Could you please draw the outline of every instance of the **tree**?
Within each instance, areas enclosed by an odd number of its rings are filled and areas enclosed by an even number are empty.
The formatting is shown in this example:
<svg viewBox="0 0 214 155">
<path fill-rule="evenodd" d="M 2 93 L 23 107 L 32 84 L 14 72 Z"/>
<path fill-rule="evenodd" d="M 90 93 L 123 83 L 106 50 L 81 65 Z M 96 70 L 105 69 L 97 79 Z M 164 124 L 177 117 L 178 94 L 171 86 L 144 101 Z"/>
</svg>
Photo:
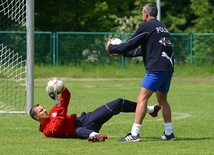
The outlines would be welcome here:
<svg viewBox="0 0 214 155">
<path fill-rule="evenodd" d="M 191 0 L 191 12 L 193 12 L 195 14 L 196 18 L 191 21 L 194 25 L 188 29 L 189 32 L 196 33 L 213 33 L 214 31 L 214 23 L 213 19 L 214 15 L 214 1 L 212 0 L 200 0 L 194 1 L 196 0 Z"/>
<path fill-rule="evenodd" d="M 47 1 L 41 0 L 35 0 L 35 26 L 36 30 L 47 31 L 73 31 L 102 32 L 126 31 L 130 32 L 134 32 L 137 26 L 142 22 L 141 15 L 141 10 L 143 5 L 147 3 L 155 3 L 157 0 L 126 0 L 124 1 L 106 0 L 54 0 L 56 1 L 51 0 Z M 214 9 L 214 0 L 175 0 L 171 1 L 167 0 L 161 0 L 161 21 L 166 24 L 170 32 L 174 33 L 187 32 L 213 32 L 213 22 L 212 18 L 214 15 L 213 11 Z M 123 27 L 123 30 L 120 28 Z"/>
<path fill-rule="evenodd" d="M 171 1 L 163 0 L 161 2 L 161 18 L 163 23 L 165 23 L 169 31 L 174 33 L 178 33 L 183 32 L 185 31 L 187 27 L 191 27 L 191 19 L 195 17 L 194 16 L 190 11 L 190 0 L 175 0 Z"/>
<path fill-rule="evenodd" d="M 129 14 L 130 10 L 134 10 L 133 0 L 128 0 L 124 1 L 122 6 L 120 1 L 109 0 L 105 1 L 103 0 L 99 1 L 93 0 L 87 1 L 89 0 L 64 0 L 50 1 L 36 0 L 35 3 L 35 19 L 36 29 L 44 31 L 96 31 L 102 31 L 106 32 L 108 31 L 112 31 L 112 27 L 114 27 L 114 21 L 116 18 L 125 16 Z"/>
</svg>

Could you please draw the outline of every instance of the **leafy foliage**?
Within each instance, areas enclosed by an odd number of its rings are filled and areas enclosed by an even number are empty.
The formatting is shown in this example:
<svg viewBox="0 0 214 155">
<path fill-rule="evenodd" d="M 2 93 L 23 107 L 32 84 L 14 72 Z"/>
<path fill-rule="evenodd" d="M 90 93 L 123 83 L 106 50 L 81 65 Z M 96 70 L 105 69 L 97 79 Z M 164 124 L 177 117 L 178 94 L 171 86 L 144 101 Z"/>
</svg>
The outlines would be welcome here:
<svg viewBox="0 0 214 155">
<path fill-rule="evenodd" d="M 192 20 L 193 25 L 194 23 L 193 27 L 189 28 L 189 31 L 193 33 L 210 33 L 214 32 L 214 25 L 213 27 L 214 21 L 213 22 L 214 12 L 214 1 L 212 0 L 200 0 L 194 1 L 196 0 L 191 0 L 191 12 L 195 12 L 194 13 L 196 17 L 196 18 Z"/>
<path fill-rule="evenodd" d="M 210 36 L 212 35 L 206 34 L 202 35 L 198 34 L 200 35 L 195 35 L 195 40 L 194 38 L 195 44 L 196 45 L 198 45 L 194 47 L 194 51 L 195 55 L 194 53 L 195 64 L 200 65 L 205 65 L 203 64 L 209 65 L 213 65 L 214 63 L 214 56 L 213 47 L 214 49 L 213 43 L 212 43 L 214 39 L 214 35 Z"/>
<path fill-rule="evenodd" d="M 51 1 L 35 0 L 35 22 L 37 30 L 48 31 L 71 31 L 104 32 L 123 31 L 130 32 L 135 30 L 137 24 L 141 23 L 141 9 L 144 4 L 148 3 L 155 3 L 157 0 L 134 0 L 136 1 L 129 0 L 123 1 L 121 6 L 121 1 L 109 0 L 102 0 L 98 1 L 92 0 L 91 1 L 85 0 L 75 0 Z M 171 1 L 165 0 L 161 0 L 161 21 L 166 24 L 170 32 L 213 32 L 213 21 L 212 17 L 214 16 L 214 4 L 213 0 L 175 0 Z"/>
<path fill-rule="evenodd" d="M 190 12 L 190 0 L 180 0 L 168 1 L 164 1 L 162 0 L 161 3 L 161 12 L 162 22 L 165 23 L 168 28 L 170 32 L 176 32 L 176 33 L 180 32 L 184 32 L 186 29 L 186 28 L 190 26 L 191 28 L 191 22 L 190 22 L 193 17 L 194 19 L 193 13 Z"/>
</svg>

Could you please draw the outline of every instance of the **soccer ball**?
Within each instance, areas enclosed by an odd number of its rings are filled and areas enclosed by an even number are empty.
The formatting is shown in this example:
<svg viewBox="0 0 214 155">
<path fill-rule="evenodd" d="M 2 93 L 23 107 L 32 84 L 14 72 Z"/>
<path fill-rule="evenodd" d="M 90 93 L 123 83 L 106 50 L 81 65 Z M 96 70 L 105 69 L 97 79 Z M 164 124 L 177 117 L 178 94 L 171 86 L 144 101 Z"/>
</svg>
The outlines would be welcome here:
<svg viewBox="0 0 214 155">
<path fill-rule="evenodd" d="M 122 42 L 123 41 L 118 38 L 115 38 L 111 39 L 111 40 L 110 44 L 115 45 L 121 44 Z M 115 57 L 123 55 L 124 54 L 114 53 L 110 55 L 113 56 Z"/>
<path fill-rule="evenodd" d="M 111 39 L 111 40 L 110 44 L 115 45 L 121 44 L 122 42 L 123 41 L 118 38 L 115 38 Z"/>
<path fill-rule="evenodd" d="M 58 78 L 56 77 L 52 78 L 47 82 L 47 85 L 46 90 L 48 94 L 53 93 L 59 94 L 63 91 L 64 87 L 64 82 Z"/>
</svg>

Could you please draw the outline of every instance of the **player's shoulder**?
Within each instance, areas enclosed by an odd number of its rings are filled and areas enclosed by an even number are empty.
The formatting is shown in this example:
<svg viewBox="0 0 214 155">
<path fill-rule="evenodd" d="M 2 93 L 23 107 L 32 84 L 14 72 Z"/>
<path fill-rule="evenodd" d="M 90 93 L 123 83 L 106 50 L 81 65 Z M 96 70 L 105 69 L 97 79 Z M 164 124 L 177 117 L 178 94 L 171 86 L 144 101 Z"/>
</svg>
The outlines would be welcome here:
<svg viewBox="0 0 214 155">
<path fill-rule="evenodd" d="M 152 24 L 155 28 L 157 26 L 166 27 L 164 23 L 161 22 L 156 19 L 152 19 L 148 21 L 147 24 L 151 26 Z"/>
<path fill-rule="evenodd" d="M 141 30 L 150 32 L 154 30 L 155 28 L 156 30 L 156 27 L 160 26 L 161 23 L 159 21 L 155 20 L 151 20 L 144 22 L 140 24 L 139 29 Z"/>
<path fill-rule="evenodd" d="M 142 27 L 146 28 L 149 27 L 147 28 L 156 27 L 158 25 L 162 25 L 162 23 L 155 19 L 151 19 L 151 20 L 144 22 L 139 26 Z"/>
</svg>

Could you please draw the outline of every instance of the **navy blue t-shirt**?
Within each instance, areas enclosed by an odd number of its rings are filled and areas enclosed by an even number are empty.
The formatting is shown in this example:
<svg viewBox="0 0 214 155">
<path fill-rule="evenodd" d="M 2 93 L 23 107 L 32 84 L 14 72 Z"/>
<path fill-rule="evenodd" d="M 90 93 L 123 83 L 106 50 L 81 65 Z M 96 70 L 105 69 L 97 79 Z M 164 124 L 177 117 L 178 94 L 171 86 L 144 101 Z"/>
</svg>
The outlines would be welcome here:
<svg viewBox="0 0 214 155">
<path fill-rule="evenodd" d="M 112 53 L 117 53 L 124 54 L 131 57 L 133 56 L 137 56 L 141 55 L 143 56 L 144 64 L 146 68 L 147 71 L 174 71 L 174 63 L 173 50 L 171 45 L 170 34 L 165 25 L 157 20 L 156 19 L 152 19 L 148 21 L 141 24 L 131 38 L 126 42 L 122 43 L 118 45 L 114 45 L 110 44 L 109 47 L 109 52 Z"/>
</svg>

